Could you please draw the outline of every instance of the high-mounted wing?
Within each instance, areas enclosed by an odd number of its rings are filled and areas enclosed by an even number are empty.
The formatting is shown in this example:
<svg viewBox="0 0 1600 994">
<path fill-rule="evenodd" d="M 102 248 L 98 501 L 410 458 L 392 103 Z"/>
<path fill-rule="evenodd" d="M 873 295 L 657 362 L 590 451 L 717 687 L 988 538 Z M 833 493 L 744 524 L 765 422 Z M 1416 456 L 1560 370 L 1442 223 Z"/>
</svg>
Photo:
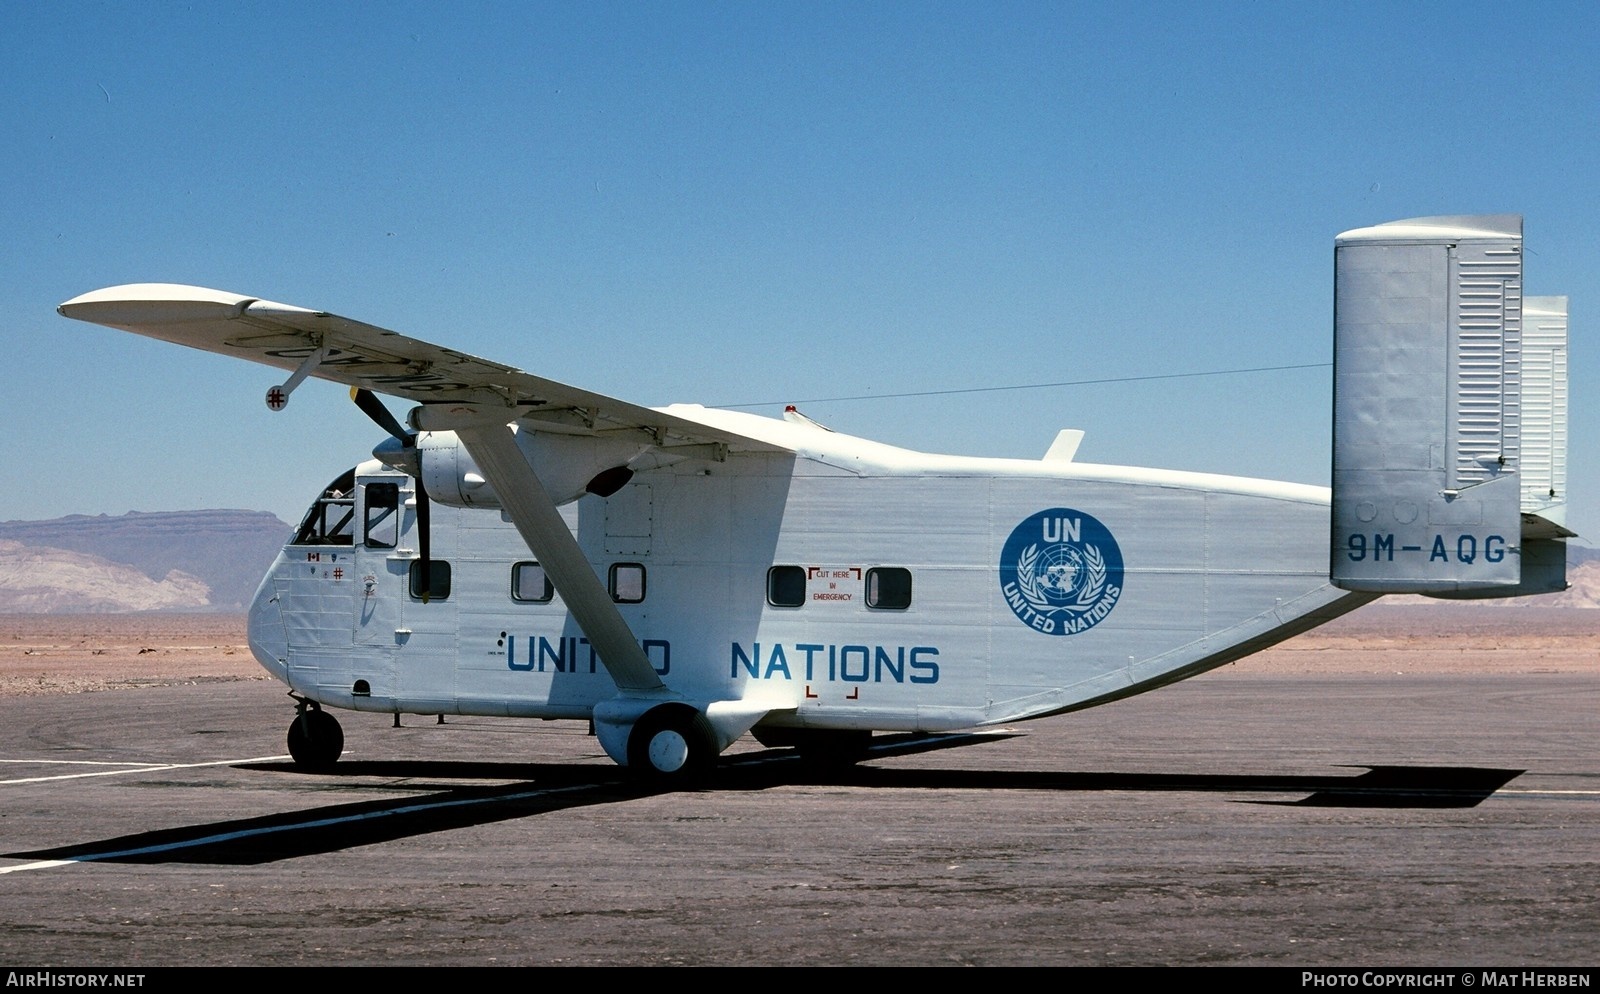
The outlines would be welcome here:
<svg viewBox="0 0 1600 994">
<path fill-rule="evenodd" d="M 62 315 L 163 340 L 400 397 L 421 404 L 462 404 L 506 409 L 506 422 L 517 419 L 536 431 L 572 434 L 643 431 L 660 447 L 720 442 L 733 451 L 784 451 L 772 444 L 581 389 L 337 315 L 206 288 L 156 283 L 116 286 L 84 294 L 58 306 Z"/>
<path fill-rule="evenodd" d="M 566 484 L 575 464 L 588 492 L 605 495 L 626 481 L 636 465 L 663 465 L 659 458 L 725 458 L 730 452 L 790 452 L 787 447 L 583 390 L 339 316 L 221 291 L 175 284 L 132 284 L 87 293 L 58 306 L 62 315 L 291 371 L 288 381 L 268 392 L 268 404 L 278 408 L 301 381 L 310 375 L 418 403 L 409 420 L 418 431 L 452 430 L 480 469 L 527 544 L 544 568 L 621 692 L 619 699 L 596 711 L 597 734 L 611 757 L 626 765 L 636 754 L 667 771 L 703 758 L 712 744 L 657 720 L 641 735 L 649 744 L 630 744 L 635 724 L 651 707 L 675 696 L 660 679 L 557 509 L 567 491 L 551 495 L 550 479 Z M 762 716 L 764 709 L 735 702 L 696 702 L 722 749 Z M 576 458 L 579 452 L 620 452 L 616 466 Z M 584 443 L 595 438 L 626 443 L 597 449 Z"/>
</svg>

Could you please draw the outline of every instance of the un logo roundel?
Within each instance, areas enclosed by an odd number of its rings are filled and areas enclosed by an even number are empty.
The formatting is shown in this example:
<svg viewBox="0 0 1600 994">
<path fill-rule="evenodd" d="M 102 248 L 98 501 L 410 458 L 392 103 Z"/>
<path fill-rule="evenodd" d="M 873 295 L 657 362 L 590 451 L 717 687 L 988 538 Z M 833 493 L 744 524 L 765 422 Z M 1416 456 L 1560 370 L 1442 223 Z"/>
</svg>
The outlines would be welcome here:
<svg viewBox="0 0 1600 994">
<path fill-rule="evenodd" d="M 1047 635 L 1070 635 L 1087 630 L 1108 616 L 1121 596 L 1123 580 L 1123 562 L 1120 548 L 1109 530 L 1093 516 L 1069 508 L 1055 508 L 1033 514 L 1014 529 L 1002 550 L 999 567 L 1001 589 L 1009 606 L 1023 623 Z"/>
</svg>

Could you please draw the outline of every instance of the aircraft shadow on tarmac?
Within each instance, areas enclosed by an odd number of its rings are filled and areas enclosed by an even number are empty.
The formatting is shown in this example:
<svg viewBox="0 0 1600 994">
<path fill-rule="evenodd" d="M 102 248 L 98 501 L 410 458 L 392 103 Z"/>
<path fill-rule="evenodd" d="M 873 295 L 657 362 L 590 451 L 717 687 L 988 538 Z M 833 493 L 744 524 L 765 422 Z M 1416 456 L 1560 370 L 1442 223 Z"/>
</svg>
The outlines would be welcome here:
<svg viewBox="0 0 1600 994">
<path fill-rule="evenodd" d="M 572 764 L 527 764 L 431 761 L 347 761 L 316 775 L 283 763 L 242 764 L 239 769 L 298 776 L 374 782 L 369 786 L 392 794 L 398 780 L 415 796 L 335 805 L 255 818 L 206 823 L 42 850 L 5 853 L 3 858 L 37 860 L 255 865 L 592 805 L 624 802 L 667 792 L 633 781 L 619 768 Z M 909 770 L 868 766 L 821 768 L 804 764 L 786 749 L 726 756 L 712 780 L 691 790 L 752 791 L 792 785 L 826 785 L 898 790 L 1177 791 L 1246 794 L 1305 794 L 1300 799 L 1253 799 L 1245 803 L 1378 808 L 1465 808 L 1477 805 L 1524 771 L 1465 767 L 1355 767 L 1367 771 L 1353 776 L 1169 774 L 938 769 Z M 879 736 L 868 760 L 995 741 L 1008 735 L 984 734 Z M 462 785 L 471 780 L 516 781 L 482 786 Z"/>
</svg>

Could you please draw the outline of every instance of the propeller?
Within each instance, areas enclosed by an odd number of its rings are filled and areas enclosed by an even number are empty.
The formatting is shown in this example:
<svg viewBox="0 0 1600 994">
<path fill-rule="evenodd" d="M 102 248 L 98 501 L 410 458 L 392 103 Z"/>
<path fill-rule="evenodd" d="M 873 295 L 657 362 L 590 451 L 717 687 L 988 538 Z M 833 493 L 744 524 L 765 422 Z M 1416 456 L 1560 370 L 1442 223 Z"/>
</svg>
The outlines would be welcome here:
<svg viewBox="0 0 1600 994">
<path fill-rule="evenodd" d="M 392 465 L 405 468 L 415 479 L 416 509 L 419 543 L 420 573 L 418 591 L 424 603 L 429 602 L 431 590 L 430 525 L 429 501 L 423 480 L 420 456 L 416 449 L 417 435 L 406 431 L 400 422 L 372 392 L 364 388 L 351 388 L 351 398 L 362 411 L 398 443 L 400 451 L 396 452 L 386 443 L 374 451 L 375 455 Z"/>
<path fill-rule="evenodd" d="M 364 413 L 392 436 L 408 447 L 415 447 L 416 435 L 406 432 L 400 422 L 372 392 L 364 388 L 351 388 L 351 398 Z"/>
</svg>

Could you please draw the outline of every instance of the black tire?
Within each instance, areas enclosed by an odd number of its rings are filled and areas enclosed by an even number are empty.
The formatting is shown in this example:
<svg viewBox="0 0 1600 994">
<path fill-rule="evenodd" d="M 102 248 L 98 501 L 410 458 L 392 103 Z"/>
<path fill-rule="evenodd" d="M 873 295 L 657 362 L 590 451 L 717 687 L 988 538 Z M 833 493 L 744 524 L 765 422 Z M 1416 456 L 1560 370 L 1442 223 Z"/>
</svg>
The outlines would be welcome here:
<svg viewBox="0 0 1600 994">
<path fill-rule="evenodd" d="M 693 781 L 708 773 L 715 763 L 716 753 L 713 731 L 704 716 L 688 705 L 662 705 L 640 717 L 630 733 L 628 745 L 629 772 L 642 779 L 660 784 L 677 784 Z"/>
<path fill-rule="evenodd" d="M 312 769 L 330 768 L 342 754 L 344 739 L 341 725 L 332 715 L 319 709 L 308 708 L 298 715 L 289 728 L 287 739 L 288 750 L 297 765 Z"/>
</svg>

